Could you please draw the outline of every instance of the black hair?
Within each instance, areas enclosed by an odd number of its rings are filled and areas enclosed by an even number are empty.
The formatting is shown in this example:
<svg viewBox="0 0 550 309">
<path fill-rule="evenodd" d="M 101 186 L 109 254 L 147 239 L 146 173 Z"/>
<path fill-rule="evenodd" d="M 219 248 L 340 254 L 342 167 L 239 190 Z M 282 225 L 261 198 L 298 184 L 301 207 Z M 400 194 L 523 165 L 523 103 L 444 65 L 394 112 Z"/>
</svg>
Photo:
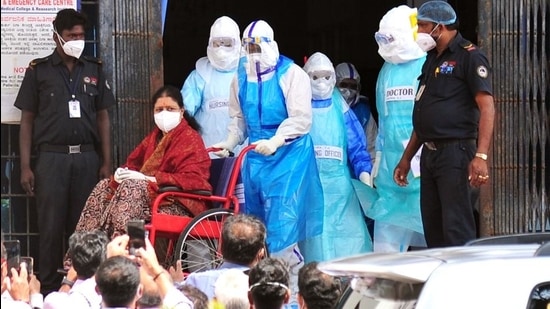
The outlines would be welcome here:
<svg viewBox="0 0 550 309">
<path fill-rule="evenodd" d="M 101 295 L 103 302 L 106 307 L 127 307 L 133 300 L 136 297 L 140 283 L 140 272 L 137 264 L 128 258 L 123 256 L 115 256 L 106 259 L 99 267 L 95 276 L 97 287 Z"/>
<path fill-rule="evenodd" d="M 73 9 L 64 9 L 57 12 L 56 18 L 52 22 L 54 29 L 61 35 L 62 30 L 70 30 L 75 26 L 80 25 L 86 28 L 88 23 L 86 15 Z"/>
<path fill-rule="evenodd" d="M 138 299 L 137 304 L 137 308 L 161 308 L 162 306 L 162 301 L 163 303 L 161 296 L 157 293 L 148 293 L 144 292 L 142 296 Z"/>
<path fill-rule="evenodd" d="M 233 216 L 228 217 L 225 221 L 222 228 L 221 252 L 224 259 L 225 260 L 242 265 L 248 265 L 253 262 L 260 250 L 265 247 L 266 233 L 266 228 L 262 221 L 253 216 L 244 214 L 238 214 Z"/>
<path fill-rule="evenodd" d="M 76 232 L 71 235 L 69 239 L 69 245 L 68 254 L 71 259 L 74 268 L 79 278 L 87 279 L 93 276 L 100 265 L 106 258 L 106 249 L 109 239 L 105 232 L 98 230 L 86 232 Z"/>
<path fill-rule="evenodd" d="M 179 89 L 174 86 L 170 85 L 165 85 L 156 91 L 152 97 L 152 104 L 154 105 L 159 98 L 164 97 L 169 97 L 176 101 L 180 108 L 184 108 L 183 98 L 181 93 Z M 200 133 L 201 131 L 201 127 L 194 117 L 192 116 L 185 110 L 183 115 L 185 119 L 191 128 Z"/>
<path fill-rule="evenodd" d="M 340 280 L 337 278 L 324 273 L 317 268 L 319 262 L 311 262 L 300 268 L 298 275 L 298 283 L 299 293 L 303 298 L 308 308 L 325 309 L 330 309 L 335 306 L 342 292 L 342 288 Z"/>
<path fill-rule="evenodd" d="M 283 285 L 289 288 L 289 269 L 287 264 L 281 259 L 268 257 L 262 260 L 252 268 L 249 273 L 249 286 L 251 287 L 250 292 L 256 309 L 279 309 L 283 304 L 288 291 Z"/>
</svg>

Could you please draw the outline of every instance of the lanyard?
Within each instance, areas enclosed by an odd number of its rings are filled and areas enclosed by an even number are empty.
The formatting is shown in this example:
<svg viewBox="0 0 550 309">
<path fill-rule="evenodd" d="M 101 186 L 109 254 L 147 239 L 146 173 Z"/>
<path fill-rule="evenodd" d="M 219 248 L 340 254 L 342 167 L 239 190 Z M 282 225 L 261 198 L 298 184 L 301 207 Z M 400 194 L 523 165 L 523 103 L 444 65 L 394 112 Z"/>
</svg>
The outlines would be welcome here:
<svg viewBox="0 0 550 309">
<path fill-rule="evenodd" d="M 82 66 L 76 65 L 77 66 L 76 70 L 77 70 L 75 78 L 72 83 L 71 83 L 69 74 L 68 76 L 63 68 L 64 67 L 60 67 L 60 71 L 62 76 L 69 91 L 72 97 L 72 99 L 75 99 L 76 95 L 76 89 L 78 85 L 82 71 Z M 67 71 L 68 73 L 68 68 Z"/>
</svg>

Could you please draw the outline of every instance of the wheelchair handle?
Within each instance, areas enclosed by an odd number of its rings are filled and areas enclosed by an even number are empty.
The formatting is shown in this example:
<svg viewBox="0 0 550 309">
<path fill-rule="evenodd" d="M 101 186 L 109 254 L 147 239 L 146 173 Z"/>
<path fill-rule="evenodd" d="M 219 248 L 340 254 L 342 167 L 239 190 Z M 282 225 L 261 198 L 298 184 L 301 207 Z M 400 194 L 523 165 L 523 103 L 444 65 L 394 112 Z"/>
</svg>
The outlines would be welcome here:
<svg viewBox="0 0 550 309">
<path fill-rule="evenodd" d="M 209 152 L 215 152 L 224 150 L 224 148 L 210 147 L 206 148 L 206 151 Z M 234 152 L 228 150 L 229 156 L 230 157 L 234 157 Z"/>
<path fill-rule="evenodd" d="M 249 145 L 244 148 L 241 151 L 237 157 L 236 160 L 233 171 L 231 173 L 227 190 L 233 194 L 234 191 L 235 193 L 235 189 L 239 174 L 241 169 L 242 161 L 243 161 L 246 154 L 250 151 L 254 149 L 255 149 L 256 145 Z"/>
</svg>

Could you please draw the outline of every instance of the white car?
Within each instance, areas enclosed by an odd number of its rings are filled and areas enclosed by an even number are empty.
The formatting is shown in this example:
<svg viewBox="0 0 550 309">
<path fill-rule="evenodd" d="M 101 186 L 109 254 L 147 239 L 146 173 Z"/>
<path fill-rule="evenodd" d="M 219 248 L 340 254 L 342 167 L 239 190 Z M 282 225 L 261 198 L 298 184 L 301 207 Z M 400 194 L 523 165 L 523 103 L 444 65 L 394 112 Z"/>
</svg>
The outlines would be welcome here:
<svg viewBox="0 0 550 309">
<path fill-rule="evenodd" d="M 400 253 L 371 253 L 320 263 L 319 269 L 331 275 L 350 278 L 349 286 L 343 294 L 337 308 L 352 309 L 375 309 L 400 308 L 431 309 L 473 308 L 550 309 L 550 242 L 523 244 L 486 244 L 483 241 L 467 246 L 419 250 Z"/>
</svg>

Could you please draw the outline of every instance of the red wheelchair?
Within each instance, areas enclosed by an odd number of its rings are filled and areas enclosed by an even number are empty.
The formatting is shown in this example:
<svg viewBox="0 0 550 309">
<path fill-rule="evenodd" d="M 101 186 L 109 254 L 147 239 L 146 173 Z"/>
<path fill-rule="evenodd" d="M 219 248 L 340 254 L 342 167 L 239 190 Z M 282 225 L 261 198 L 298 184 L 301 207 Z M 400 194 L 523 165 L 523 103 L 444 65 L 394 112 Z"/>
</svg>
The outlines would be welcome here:
<svg viewBox="0 0 550 309">
<path fill-rule="evenodd" d="M 239 212 L 239 201 L 236 191 L 236 187 L 241 193 L 244 189 L 242 184 L 238 184 L 242 162 L 246 153 L 256 147 L 250 144 L 242 150 L 239 156 L 212 160 L 211 174 L 217 167 L 219 175 L 211 175 L 210 181 L 217 184 L 212 184 L 214 192 L 203 190 L 194 190 L 188 191 L 175 187 L 160 188 L 160 193 L 152 204 L 151 219 L 145 227 L 149 234 L 149 239 L 156 249 L 159 260 L 165 267 L 172 265 L 178 260 L 182 260 L 183 271 L 187 273 L 217 268 L 222 263 L 222 257 L 220 252 L 221 232 L 223 223 L 226 218 Z M 194 217 L 169 215 L 159 212 L 161 203 L 174 197 L 183 197 L 207 201 L 212 207 Z M 220 149 L 209 148 L 208 151 L 216 151 Z M 162 238 L 162 244 L 158 241 Z"/>
</svg>

